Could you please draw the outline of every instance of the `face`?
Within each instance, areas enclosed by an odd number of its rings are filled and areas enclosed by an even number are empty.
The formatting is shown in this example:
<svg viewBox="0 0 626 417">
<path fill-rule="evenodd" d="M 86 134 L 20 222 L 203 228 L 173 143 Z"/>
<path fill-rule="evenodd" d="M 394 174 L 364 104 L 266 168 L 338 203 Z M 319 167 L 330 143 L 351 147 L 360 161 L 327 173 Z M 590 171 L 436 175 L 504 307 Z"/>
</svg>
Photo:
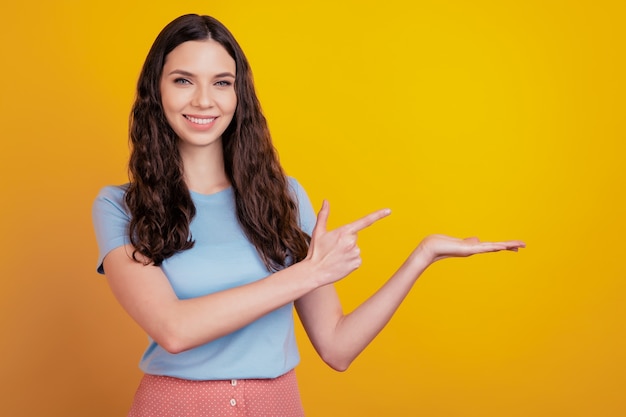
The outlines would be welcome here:
<svg viewBox="0 0 626 417">
<path fill-rule="evenodd" d="M 162 103 L 166 119 L 180 139 L 179 146 L 183 150 L 221 146 L 221 137 L 233 118 L 237 103 L 236 93 L 234 89 L 236 65 L 234 60 L 220 44 L 212 39 L 204 41 L 190 41 L 182 43 L 169 53 L 166 58 L 160 84 Z"/>
</svg>

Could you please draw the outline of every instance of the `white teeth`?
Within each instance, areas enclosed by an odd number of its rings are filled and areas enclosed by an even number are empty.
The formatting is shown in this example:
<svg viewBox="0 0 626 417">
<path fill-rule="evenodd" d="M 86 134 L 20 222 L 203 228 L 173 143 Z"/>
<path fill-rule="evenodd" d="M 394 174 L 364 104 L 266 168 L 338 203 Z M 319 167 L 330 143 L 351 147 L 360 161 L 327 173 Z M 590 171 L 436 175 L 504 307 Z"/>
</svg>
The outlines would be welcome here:
<svg viewBox="0 0 626 417">
<path fill-rule="evenodd" d="M 214 121 L 216 119 L 214 118 L 209 118 L 205 119 L 197 118 L 185 115 L 186 118 L 192 122 L 198 124 L 205 125 L 203 124 L 208 124 Z"/>
</svg>

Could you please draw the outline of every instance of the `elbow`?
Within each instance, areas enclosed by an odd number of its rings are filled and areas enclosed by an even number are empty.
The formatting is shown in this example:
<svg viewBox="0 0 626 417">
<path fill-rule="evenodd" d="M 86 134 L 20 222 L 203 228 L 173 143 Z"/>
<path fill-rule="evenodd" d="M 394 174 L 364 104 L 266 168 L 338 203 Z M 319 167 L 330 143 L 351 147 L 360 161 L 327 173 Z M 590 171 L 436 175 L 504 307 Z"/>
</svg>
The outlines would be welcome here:
<svg viewBox="0 0 626 417">
<path fill-rule="evenodd" d="M 226 330 L 222 328 L 213 329 L 212 332 L 200 335 L 198 334 L 197 327 L 182 318 L 171 317 L 166 319 L 161 322 L 159 327 L 153 333 L 153 340 L 161 347 L 169 353 L 174 354 L 178 354 L 192 349 L 215 340 L 227 334 Z"/>
<path fill-rule="evenodd" d="M 181 353 L 189 349 L 189 348 L 183 345 L 178 339 L 171 337 L 164 337 L 159 340 L 155 340 L 157 344 L 163 348 L 166 351 L 171 354 L 176 354 Z"/>
<path fill-rule="evenodd" d="M 332 369 L 338 372 L 345 372 L 349 368 L 350 364 L 349 362 L 342 363 L 336 362 L 338 363 L 334 363 L 326 362 Z"/>
<path fill-rule="evenodd" d="M 159 332 L 153 336 L 153 340 L 162 348 L 170 354 L 176 354 L 184 352 L 194 347 L 189 342 L 188 338 L 186 338 L 183 331 L 181 331 L 181 327 L 176 323 L 172 323 L 170 322 L 163 325 Z"/>
<path fill-rule="evenodd" d="M 326 353 L 320 355 L 322 359 L 329 367 L 338 372 L 344 372 L 348 369 L 352 362 L 354 358 L 348 358 L 336 353 L 334 354 Z"/>
</svg>

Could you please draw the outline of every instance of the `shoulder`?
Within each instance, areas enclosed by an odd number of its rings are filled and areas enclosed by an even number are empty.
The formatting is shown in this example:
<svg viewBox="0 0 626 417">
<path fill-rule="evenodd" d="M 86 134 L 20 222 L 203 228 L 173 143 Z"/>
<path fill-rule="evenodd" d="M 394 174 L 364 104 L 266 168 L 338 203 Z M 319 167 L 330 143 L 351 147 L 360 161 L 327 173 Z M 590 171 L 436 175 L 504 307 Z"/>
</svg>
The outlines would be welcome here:
<svg viewBox="0 0 626 417">
<path fill-rule="evenodd" d="M 96 199 L 123 200 L 125 194 L 128 188 L 129 184 L 124 184 L 122 185 L 109 185 L 101 188 L 96 198 Z"/>
<path fill-rule="evenodd" d="M 99 249 L 99 257 L 97 265 L 97 271 L 103 274 L 103 259 L 112 249 L 129 243 L 128 234 L 128 225 L 131 219 L 129 212 L 126 207 L 124 199 L 128 185 L 120 186 L 108 186 L 101 189 L 95 199 L 92 209 L 92 217 L 97 241 Z"/>
<path fill-rule="evenodd" d="M 118 215 L 128 216 L 128 211 L 125 204 L 125 194 L 128 187 L 128 183 L 123 185 L 115 186 L 106 186 L 101 189 L 97 195 L 93 204 L 93 209 L 94 215 L 100 212 L 117 212 Z"/>
<path fill-rule="evenodd" d="M 309 234 L 311 234 L 316 221 L 316 217 L 309 197 L 304 189 L 296 179 L 291 177 L 287 177 L 289 189 L 298 207 L 299 222 L 302 230 Z"/>
<path fill-rule="evenodd" d="M 300 207 L 304 204 L 305 205 L 310 205 L 309 197 L 299 181 L 292 177 L 287 176 L 288 186 L 289 191 L 295 201 Z"/>
<path fill-rule="evenodd" d="M 288 187 L 290 192 L 297 198 L 302 194 L 306 194 L 302 186 L 298 181 L 298 180 L 292 177 L 288 176 L 287 177 Z"/>
</svg>

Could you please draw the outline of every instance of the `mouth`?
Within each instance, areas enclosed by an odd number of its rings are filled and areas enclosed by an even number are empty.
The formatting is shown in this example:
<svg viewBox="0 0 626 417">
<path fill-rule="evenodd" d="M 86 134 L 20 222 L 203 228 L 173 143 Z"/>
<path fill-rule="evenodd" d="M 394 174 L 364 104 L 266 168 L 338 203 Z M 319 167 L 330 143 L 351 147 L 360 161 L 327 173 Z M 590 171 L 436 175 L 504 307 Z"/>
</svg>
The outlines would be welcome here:
<svg viewBox="0 0 626 417">
<path fill-rule="evenodd" d="M 207 125 L 213 122 L 216 118 L 217 117 L 209 117 L 203 118 L 195 117 L 187 115 L 183 115 L 186 119 L 195 124 L 202 125 Z"/>
</svg>

